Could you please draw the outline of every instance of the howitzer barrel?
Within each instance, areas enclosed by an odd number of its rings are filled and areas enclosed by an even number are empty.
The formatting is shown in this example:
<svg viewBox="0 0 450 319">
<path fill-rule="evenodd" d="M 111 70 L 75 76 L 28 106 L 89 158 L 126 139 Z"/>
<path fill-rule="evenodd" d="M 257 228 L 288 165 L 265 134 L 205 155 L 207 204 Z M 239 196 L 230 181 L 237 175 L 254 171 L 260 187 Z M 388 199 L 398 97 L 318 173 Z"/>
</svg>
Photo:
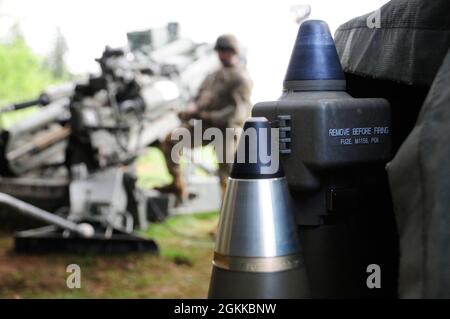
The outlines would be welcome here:
<svg viewBox="0 0 450 319">
<path fill-rule="evenodd" d="M 12 104 L 5 107 L 0 110 L 1 113 L 3 113 L 18 110 L 26 108 L 37 105 L 40 105 L 40 100 L 39 98 L 37 99 L 31 100 L 19 103 Z"/>
<path fill-rule="evenodd" d="M 7 176 L 19 176 L 36 168 L 43 164 L 63 160 L 67 137 L 70 130 L 64 128 L 59 122 L 61 120 L 67 120 L 69 101 L 68 97 L 58 100 L 39 110 L 32 115 L 16 123 L 12 126 L 2 132 L 2 139 L 4 144 L 0 155 L 6 162 L 4 167 L 0 167 L 0 174 Z"/>
<path fill-rule="evenodd" d="M 8 129 L 9 134 L 11 137 L 25 133 L 32 132 L 52 123 L 56 121 L 61 117 L 67 112 L 69 103 L 69 99 L 62 99 L 49 105 L 45 109 L 42 109 L 35 113 L 32 117 L 28 117 L 23 120 L 18 122 L 13 126 Z"/>
<path fill-rule="evenodd" d="M 47 104 L 55 101 L 59 99 L 64 98 L 70 97 L 73 93 L 76 85 L 74 82 L 68 82 L 66 83 L 61 83 L 63 84 L 49 86 L 45 91 L 43 91 L 40 97 L 41 101 L 42 101 Z"/>
<path fill-rule="evenodd" d="M 9 105 L 0 110 L 1 113 L 6 112 L 18 110 L 26 108 L 33 106 L 45 106 L 60 99 L 66 98 L 70 97 L 73 93 L 75 88 L 75 84 L 70 82 L 61 84 L 50 86 L 40 94 L 38 98 L 36 99 L 26 101 Z"/>
<path fill-rule="evenodd" d="M 23 145 L 18 148 L 11 151 L 6 154 L 6 158 L 10 161 L 12 161 L 17 159 L 32 152 L 42 150 L 68 137 L 71 131 L 69 127 L 61 127 L 57 129 L 49 132 Z"/>
</svg>

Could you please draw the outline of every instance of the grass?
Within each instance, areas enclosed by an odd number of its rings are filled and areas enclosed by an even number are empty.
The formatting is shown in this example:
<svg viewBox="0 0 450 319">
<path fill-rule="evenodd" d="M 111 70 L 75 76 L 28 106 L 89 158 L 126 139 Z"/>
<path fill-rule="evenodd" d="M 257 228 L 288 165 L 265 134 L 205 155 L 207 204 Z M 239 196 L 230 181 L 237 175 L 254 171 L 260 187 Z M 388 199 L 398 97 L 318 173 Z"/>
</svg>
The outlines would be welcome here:
<svg viewBox="0 0 450 319">
<path fill-rule="evenodd" d="M 138 160 L 137 163 L 138 185 L 144 188 L 150 188 L 170 183 L 172 178 L 167 169 L 164 157 L 162 153 L 159 149 L 150 146 L 146 151 Z M 212 146 L 206 146 L 198 150 L 200 153 L 200 158 L 204 161 L 206 165 L 216 168 L 218 167 L 216 155 Z M 181 163 L 181 170 L 185 169 L 188 164 L 186 159 L 182 158 Z M 197 168 L 194 174 L 205 174 L 205 172 Z"/>
<path fill-rule="evenodd" d="M 218 213 L 201 214 L 171 217 L 162 224 L 152 224 L 144 235 L 157 241 L 160 251 L 160 256 L 133 254 L 122 256 L 96 256 L 62 255 L 28 256 L 14 254 L 11 250 L 13 243 L 11 234 L 1 234 L 0 239 L 0 298 L 205 298 L 208 288 L 213 248 L 213 241 L 209 234 L 217 226 Z M 70 264 L 78 264 L 81 268 L 81 289 L 67 289 L 66 284 L 66 267 Z"/>
<path fill-rule="evenodd" d="M 159 149 L 151 147 L 147 149 L 145 153 L 138 158 L 137 164 L 138 186 L 145 188 L 150 188 L 170 183 L 172 180 L 172 178 L 168 171 L 166 166 L 164 157 L 162 153 Z"/>
</svg>

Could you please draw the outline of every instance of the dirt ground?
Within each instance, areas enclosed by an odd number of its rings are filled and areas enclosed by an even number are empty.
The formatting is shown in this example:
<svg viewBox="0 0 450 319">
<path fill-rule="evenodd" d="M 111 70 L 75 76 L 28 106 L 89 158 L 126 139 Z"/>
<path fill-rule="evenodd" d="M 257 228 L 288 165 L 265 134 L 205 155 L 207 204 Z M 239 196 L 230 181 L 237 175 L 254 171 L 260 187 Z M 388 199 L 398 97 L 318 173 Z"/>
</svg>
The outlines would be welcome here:
<svg viewBox="0 0 450 319">
<path fill-rule="evenodd" d="M 160 256 L 137 254 L 122 256 L 95 256 L 65 255 L 29 256 L 14 254 L 12 233 L 0 233 L 0 298 L 205 298 L 207 294 L 214 242 L 209 233 L 217 227 L 218 213 L 196 215 L 173 217 L 162 224 L 153 224 L 144 235 L 156 240 L 160 248 Z M 81 288 L 69 289 L 66 284 L 67 275 L 66 268 L 68 264 L 78 264 L 81 269 Z"/>
</svg>

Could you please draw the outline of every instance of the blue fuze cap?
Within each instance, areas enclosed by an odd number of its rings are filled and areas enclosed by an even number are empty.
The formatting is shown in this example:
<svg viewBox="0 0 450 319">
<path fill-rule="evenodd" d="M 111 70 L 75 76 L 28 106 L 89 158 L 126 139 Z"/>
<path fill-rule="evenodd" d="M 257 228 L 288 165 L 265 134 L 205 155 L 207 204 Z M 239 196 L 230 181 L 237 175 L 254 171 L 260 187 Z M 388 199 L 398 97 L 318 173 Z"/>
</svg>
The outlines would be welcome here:
<svg viewBox="0 0 450 319">
<path fill-rule="evenodd" d="M 291 56 L 289 64 L 284 81 L 284 85 L 285 89 L 295 89 L 296 84 L 300 84 L 299 90 L 345 90 L 345 79 L 335 45 L 328 26 L 324 21 L 316 20 L 308 20 L 301 24 Z"/>
<path fill-rule="evenodd" d="M 272 149 L 272 138 L 277 138 L 272 135 L 270 122 L 265 117 L 254 117 L 246 120 L 243 129 L 238 146 L 234 162 L 232 166 L 230 177 L 237 179 L 260 179 L 284 177 L 284 173 L 279 160 L 277 149 Z"/>
</svg>

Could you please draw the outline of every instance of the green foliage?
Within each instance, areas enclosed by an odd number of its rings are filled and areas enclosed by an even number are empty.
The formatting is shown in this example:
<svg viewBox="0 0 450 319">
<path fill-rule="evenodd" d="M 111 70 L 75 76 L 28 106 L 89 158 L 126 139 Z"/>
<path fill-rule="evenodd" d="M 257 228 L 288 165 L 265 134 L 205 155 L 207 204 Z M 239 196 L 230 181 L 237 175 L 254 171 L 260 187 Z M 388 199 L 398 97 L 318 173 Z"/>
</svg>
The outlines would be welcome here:
<svg viewBox="0 0 450 319">
<path fill-rule="evenodd" d="M 141 187 L 148 189 L 158 186 L 167 184 L 171 182 L 172 178 L 167 169 L 165 161 L 164 156 L 160 150 L 151 146 L 142 156 L 140 156 L 137 162 L 138 184 Z"/>
<path fill-rule="evenodd" d="M 151 146 L 142 156 L 140 156 L 137 162 L 138 178 L 138 185 L 146 190 L 157 186 L 161 186 L 172 182 L 172 178 L 167 169 L 164 156 L 160 150 Z M 205 163 L 214 168 L 218 167 L 216 155 L 213 146 L 205 146 L 200 149 L 200 157 Z M 181 158 L 181 168 L 183 171 L 188 164 L 186 158 Z M 200 175 L 205 175 L 206 173 L 197 167 L 195 174 Z"/>
<path fill-rule="evenodd" d="M 10 37 L 9 41 L 0 44 L 0 108 L 10 103 L 19 102 L 37 98 L 42 90 L 51 84 L 59 82 L 44 63 L 44 59 L 35 54 L 27 45 L 23 37 L 18 33 Z M 33 113 L 36 108 L 27 109 L 0 115 L 0 127 L 8 127 L 18 120 Z"/>
<path fill-rule="evenodd" d="M 28 99 L 36 98 L 40 91 L 50 84 L 57 82 L 52 76 L 49 70 L 44 68 L 42 59 L 33 53 L 22 38 L 18 38 L 6 44 L 0 44 L 0 105 L 16 101 L 20 101 Z"/>
</svg>

